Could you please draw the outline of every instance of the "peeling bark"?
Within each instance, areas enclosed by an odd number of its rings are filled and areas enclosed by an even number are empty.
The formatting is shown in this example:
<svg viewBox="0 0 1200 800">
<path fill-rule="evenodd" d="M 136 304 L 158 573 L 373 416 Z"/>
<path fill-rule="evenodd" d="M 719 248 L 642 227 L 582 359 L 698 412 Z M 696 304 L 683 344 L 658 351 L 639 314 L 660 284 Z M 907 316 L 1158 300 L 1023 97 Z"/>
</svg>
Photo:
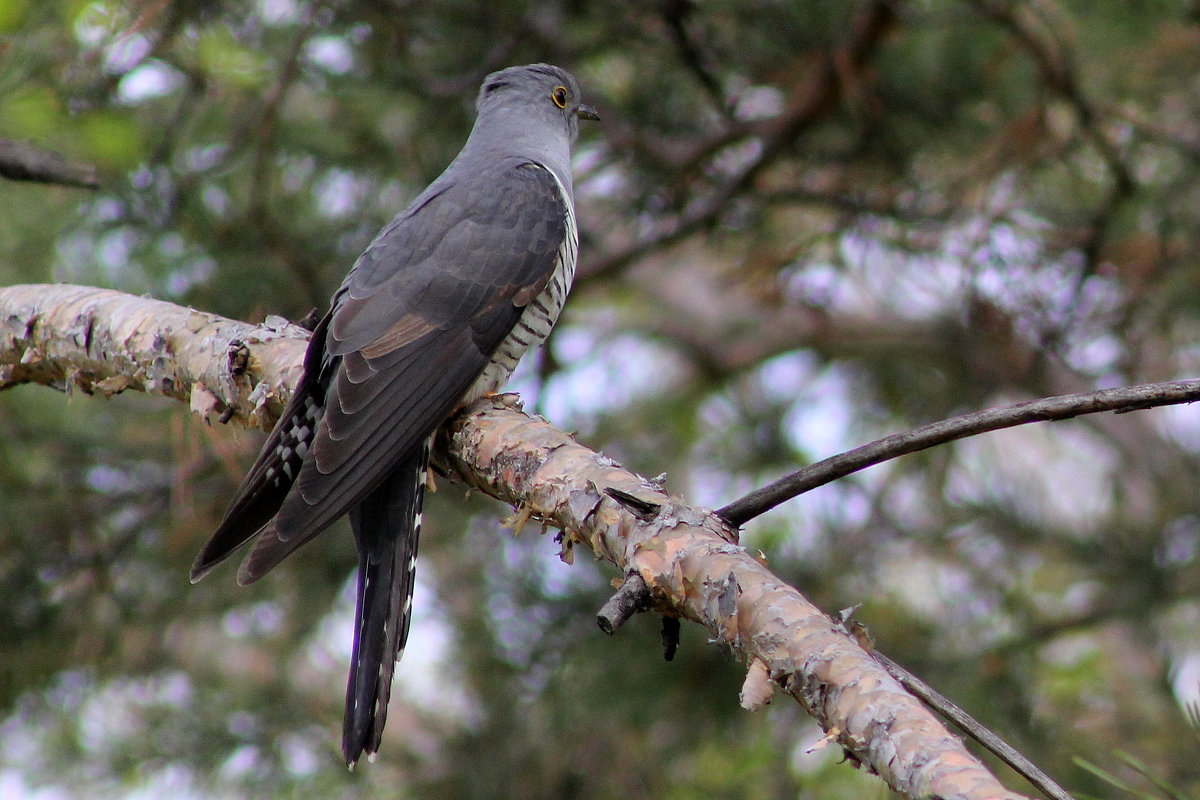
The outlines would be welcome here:
<svg viewBox="0 0 1200 800">
<path fill-rule="evenodd" d="M 445 426 L 438 449 L 455 478 L 494 497 L 530 510 L 535 518 L 564 531 L 564 542 L 586 546 L 627 573 L 637 572 L 652 592 L 654 609 L 700 623 L 741 658 L 759 662 L 772 682 L 802 705 L 856 761 L 880 775 L 890 786 L 908 797 L 973 798 L 1020 798 L 1006 790 L 919 701 L 905 691 L 861 646 L 841 622 L 833 620 L 776 577 L 737 543 L 737 533 L 712 513 L 677 502 L 652 483 L 579 444 L 543 420 L 527 416 L 510 405 L 510 395 L 478 401 Z M 660 509 L 657 515 L 645 521 L 607 490 L 612 489 Z"/>
<path fill-rule="evenodd" d="M 269 431 L 290 395 L 300 375 L 309 332 L 278 317 L 268 318 L 266 325 L 256 326 L 169 303 L 98 288 L 60 284 L 30 284 L 0 288 L 0 389 L 23 383 L 38 383 L 64 391 L 109 396 L 131 389 L 184 401 L 199 414 L 217 413 L 221 419 Z"/>
<path fill-rule="evenodd" d="M 563 531 L 562 556 L 568 559 L 575 546 L 584 545 L 628 575 L 636 572 L 650 589 L 652 608 L 670 617 L 683 617 L 705 626 L 715 639 L 752 665 L 744 701 L 755 707 L 768 699 L 775 686 L 803 705 L 853 761 L 880 775 L 891 787 L 910 798 L 1015 798 L 964 747 L 862 647 L 843 622 L 831 619 L 771 573 L 738 543 L 738 533 L 713 513 L 687 505 L 545 422 L 520 412 L 510 395 L 481 400 L 446 424 L 439 439 L 439 461 L 453 477 Z M 219 413 L 223 420 L 268 429 L 299 377 L 308 333 L 288 324 L 253 326 L 170 304 L 98 289 L 58 284 L 0 288 L 0 388 L 29 382 L 108 395 L 131 388 L 187 401 L 198 414 Z"/>
</svg>

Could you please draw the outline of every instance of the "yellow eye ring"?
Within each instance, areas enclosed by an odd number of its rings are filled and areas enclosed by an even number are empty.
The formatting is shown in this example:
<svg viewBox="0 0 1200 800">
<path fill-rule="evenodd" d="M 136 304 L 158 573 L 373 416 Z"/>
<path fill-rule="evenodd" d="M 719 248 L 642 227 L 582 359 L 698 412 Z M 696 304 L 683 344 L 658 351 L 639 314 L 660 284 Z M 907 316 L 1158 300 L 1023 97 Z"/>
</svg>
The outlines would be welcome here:
<svg viewBox="0 0 1200 800">
<path fill-rule="evenodd" d="M 558 86 L 551 92 L 551 99 L 559 109 L 565 109 L 568 103 L 568 92 L 565 86 Z"/>
</svg>

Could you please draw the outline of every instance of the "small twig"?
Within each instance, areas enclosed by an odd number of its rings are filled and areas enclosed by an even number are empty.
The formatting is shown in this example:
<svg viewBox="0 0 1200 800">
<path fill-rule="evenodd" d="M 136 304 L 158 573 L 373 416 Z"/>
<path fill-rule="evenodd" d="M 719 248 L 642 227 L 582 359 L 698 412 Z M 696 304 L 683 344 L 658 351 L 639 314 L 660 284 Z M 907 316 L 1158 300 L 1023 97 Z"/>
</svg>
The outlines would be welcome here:
<svg viewBox="0 0 1200 800">
<path fill-rule="evenodd" d="M 645 582 L 637 572 L 631 572 L 626 577 L 619 589 L 604 605 L 597 616 L 597 624 L 607 635 L 614 635 L 617 630 L 635 614 L 647 610 L 651 603 L 651 594 Z"/>
<path fill-rule="evenodd" d="M 1200 400 L 1200 380 L 1181 381 L 1138 385 L 1085 393 L 1058 396 L 965 414 L 891 435 L 800 469 L 719 509 L 716 514 L 733 526 L 739 526 L 782 503 L 810 490 L 865 468 L 897 457 L 970 436 L 1028 423 L 1068 419 L 1081 415 L 1112 411 L 1118 413 Z"/>
<path fill-rule="evenodd" d="M 644 500 L 626 492 L 612 487 L 605 488 L 605 493 L 641 521 L 646 522 L 653 520 L 660 512 L 661 506 L 655 503 Z"/>
<path fill-rule="evenodd" d="M 663 616 L 662 620 L 661 637 L 663 645 L 663 653 L 665 661 L 672 661 L 677 651 L 680 640 L 681 625 L 680 621 L 677 617 Z"/>
<path fill-rule="evenodd" d="M 937 713 L 960 728 L 966 734 L 1025 778 L 1040 791 L 1052 800 L 1074 800 L 1072 796 L 1022 754 L 1009 745 L 955 704 L 923 681 L 878 651 L 872 651 L 873 655 L 886 670 L 909 691 Z"/>
<path fill-rule="evenodd" d="M 311 333 L 315 330 L 322 316 L 320 311 L 315 307 L 311 307 L 305 316 L 295 322 L 295 324 Z"/>
<path fill-rule="evenodd" d="M 16 180 L 30 181 L 94 189 L 101 185 L 94 165 L 71 162 L 59 153 L 35 148 L 26 144 L 6 139 L 0 139 L 0 177 Z"/>
</svg>

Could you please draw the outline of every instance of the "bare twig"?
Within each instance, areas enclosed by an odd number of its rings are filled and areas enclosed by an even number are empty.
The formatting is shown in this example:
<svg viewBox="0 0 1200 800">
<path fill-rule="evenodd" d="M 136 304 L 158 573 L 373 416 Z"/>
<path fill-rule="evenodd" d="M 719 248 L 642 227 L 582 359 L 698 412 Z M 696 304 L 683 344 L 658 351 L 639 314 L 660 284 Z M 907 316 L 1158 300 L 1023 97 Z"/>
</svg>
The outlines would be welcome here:
<svg viewBox="0 0 1200 800">
<path fill-rule="evenodd" d="M 609 635 L 614 635 L 619 628 L 635 614 L 647 610 L 651 603 L 651 594 L 644 581 L 638 573 L 633 572 L 628 575 L 617 591 L 603 606 L 597 616 L 597 622 L 602 631 Z"/>
<path fill-rule="evenodd" d="M 673 660 L 678 648 L 680 640 L 681 624 L 677 617 L 662 616 L 661 638 L 663 646 L 663 652 L 664 660 L 669 662 Z"/>
<path fill-rule="evenodd" d="M 1072 796 L 1022 754 L 1009 745 L 966 712 L 926 683 L 889 658 L 875 650 L 873 655 L 895 679 L 940 715 L 954 724 L 979 744 L 1002 760 L 1052 800 L 1073 800 Z"/>
<path fill-rule="evenodd" d="M 663 18 L 674 41 L 680 58 L 703 88 L 716 109 L 728 116 L 729 108 L 720 81 L 711 65 L 711 61 L 689 34 L 687 28 L 688 18 L 695 9 L 695 4 L 689 0 L 669 0 L 662 5 Z"/>
<path fill-rule="evenodd" d="M 970 436 L 1028 423 L 1069 419 L 1080 415 L 1111 411 L 1119 413 L 1160 406 L 1200 401 L 1200 379 L 1148 384 L 1046 398 L 962 415 L 891 435 L 800 469 L 721 508 L 716 513 L 731 524 L 739 526 L 784 502 L 810 490 L 865 468 L 897 457 Z"/>
</svg>

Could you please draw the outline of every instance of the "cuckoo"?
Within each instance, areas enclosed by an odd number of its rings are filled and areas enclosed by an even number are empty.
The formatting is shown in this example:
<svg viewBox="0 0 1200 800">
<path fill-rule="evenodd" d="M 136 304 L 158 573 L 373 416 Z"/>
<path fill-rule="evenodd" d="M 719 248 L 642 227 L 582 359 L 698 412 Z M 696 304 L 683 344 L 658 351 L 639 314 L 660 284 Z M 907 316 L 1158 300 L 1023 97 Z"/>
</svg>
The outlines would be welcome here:
<svg viewBox="0 0 1200 800">
<path fill-rule="evenodd" d="M 240 584 L 252 583 L 344 515 L 348 515 L 359 554 L 357 608 L 343 730 L 343 755 L 351 768 L 364 752 L 372 758 L 380 745 L 394 669 L 408 634 L 422 503 L 432 434 L 455 409 L 501 387 L 525 351 L 541 343 L 555 323 L 573 281 L 578 247 L 570 155 L 580 119 L 599 119 L 594 109 L 582 103 L 576 79 L 556 66 L 536 64 L 500 70 L 484 79 L 476 104 L 476 122 L 463 148 L 443 173 L 382 230 L 353 266 L 313 332 L 298 386 L 215 532 L 195 559 L 191 575 L 194 583 L 243 544 L 255 540 L 236 575 Z"/>
</svg>

